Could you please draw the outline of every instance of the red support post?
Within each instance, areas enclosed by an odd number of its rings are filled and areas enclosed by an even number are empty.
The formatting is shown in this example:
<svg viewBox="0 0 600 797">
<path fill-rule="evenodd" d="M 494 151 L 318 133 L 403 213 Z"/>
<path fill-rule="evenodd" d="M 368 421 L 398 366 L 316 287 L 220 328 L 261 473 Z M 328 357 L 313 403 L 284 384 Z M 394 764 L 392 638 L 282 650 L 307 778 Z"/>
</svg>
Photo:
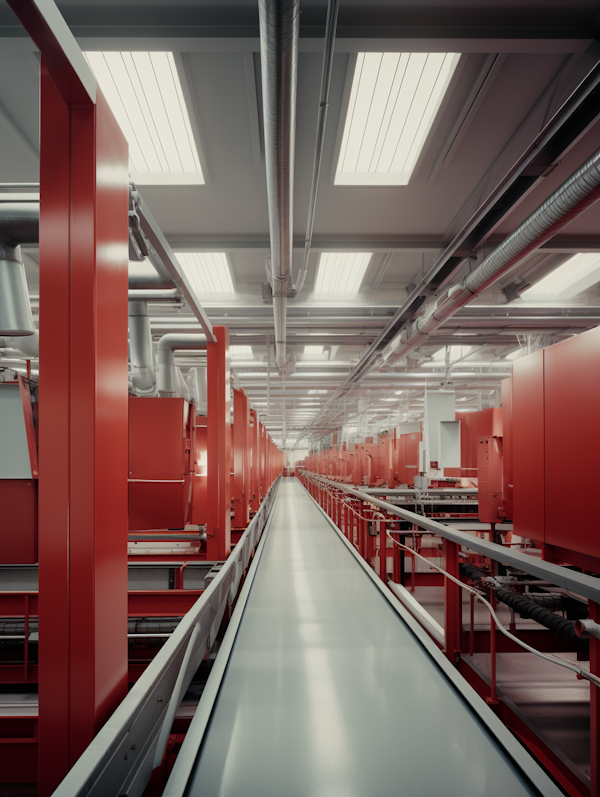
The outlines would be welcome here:
<svg viewBox="0 0 600 797">
<path fill-rule="evenodd" d="M 252 425 L 250 428 L 251 442 L 251 493 L 252 501 L 251 508 L 253 513 L 256 513 L 260 504 L 260 483 L 259 452 L 260 426 L 257 413 L 255 409 L 250 409 L 250 417 Z"/>
<path fill-rule="evenodd" d="M 229 556 L 231 549 L 230 518 L 231 484 L 231 456 L 230 385 L 229 335 L 227 327 L 217 326 L 212 328 L 217 342 L 207 344 L 207 364 L 208 416 L 210 420 L 207 431 L 207 559 L 213 561 L 223 561 Z"/>
<path fill-rule="evenodd" d="M 444 605 L 445 615 L 445 654 L 453 664 L 460 649 L 460 630 L 462 603 L 459 585 L 444 575 L 445 601 Z M 458 579 L 459 575 L 459 546 L 453 542 L 444 539 L 443 543 L 445 559 L 445 570 L 451 575 Z"/>
<path fill-rule="evenodd" d="M 249 522 L 248 488 L 249 478 L 249 431 L 248 400 L 243 390 L 235 389 L 234 394 L 233 458 L 234 480 L 234 528 L 239 529 L 245 529 Z"/>
<path fill-rule="evenodd" d="M 40 285 L 42 333 L 40 337 L 39 530 L 40 641 L 39 646 L 39 794 L 43 797 L 52 793 L 127 692 L 127 560 L 128 376 L 127 372 L 128 210 L 128 145 L 99 89 L 94 102 L 72 82 L 66 88 L 43 60 L 41 72 L 40 183 Z"/>
</svg>

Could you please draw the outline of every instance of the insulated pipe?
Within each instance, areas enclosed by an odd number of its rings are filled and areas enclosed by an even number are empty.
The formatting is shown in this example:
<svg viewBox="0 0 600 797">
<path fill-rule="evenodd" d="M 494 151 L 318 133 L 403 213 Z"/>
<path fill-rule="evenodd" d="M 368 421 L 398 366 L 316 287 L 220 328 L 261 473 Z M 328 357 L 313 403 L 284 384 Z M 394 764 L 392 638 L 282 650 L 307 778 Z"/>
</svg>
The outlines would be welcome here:
<svg viewBox="0 0 600 797">
<path fill-rule="evenodd" d="M 286 306 L 291 277 L 293 238 L 293 199 L 298 45 L 300 0 L 259 0 L 260 35 L 266 172 L 271 254 L 271 271 L 273 290 L 273 304 L 277 367 L 283 373 L 286 365 Z"/>
<path fill-rule="evenodd" d="M 6 349 L 18 351 L 23 354 L 26 358 L 39 359 L 39 331 L 37 330 L 32 335 L 17 337 L 6 337 L 0 338 L 0 349 Z"/>
<path fill-rule="evenodd" d="M 158 342 L 158 363 L 159 367 L 158 380 L 158 387 L 159 395 L 165 397 L 176 397 L 180 395 L 178 387 L 179 382 L 178 375 L 179 369 L 175 366 L 174 355 L 175 350 L 205 350 L 207 346 L 207 337 L 203 334 L 173 334 L 164 335 Z"/>
<path fill-rule="evenodd" d="M 152 395 L 155 391 L 156 385 L 156 375 L 154 369 L 154 355 L 149 315 L 146 301 L 130 301 L 128 307 L 128 316 L 130 347 L 130 353 L 133 373 L 132 378 L 134 389 L 140 394 Z"/>
<path fill-rule="evenodd" d="M 39 239 L 39 203 L 0 203 L 0 335 L 16 337 L 33 335 L 36 331 L 30 305 L 24 264 L 21 258 L 20 244 L 37 243 Z"/>
<path fill-rule="evenodd" d="M 509 236 L 481 262 L 479 266 L 459 284 L 451 288 L 444 298 L 413 324 L 410 332 L 403 331 L 383 352 L 380 367 L 389 367 L 412 352 L 426 340 L 430 334 L 436 330 L 459 310 L 547 241 L 600 198 L 600 150 L 597 151 L 572 175 Z"/>
<path fill-rule="evenodd" d="M 180 292 L 177 288 L 173 288 L 160 290 L 148 289 L 131 289 L 131 278 L 130 278 L 128 295 L 130 303 L 134 301 L 157 303 L 182 302 L 182 296 Z"/>
<path fill-rule="evenodd" d="M 339 0 L 329 0 L 326 24 L 325 39 L 325 47 L 323 60 L 316 140 L 311 189 L 305 243 L 303 264 L 298 276 L 297 283 L 294 287 L 294 295 L 300 294 L 307 274 L 309 257 L 311 248 L 318 187 L 321 167 L 324 137 L 326 125 L 332 67 L 339 5 Z"/>
</svg>

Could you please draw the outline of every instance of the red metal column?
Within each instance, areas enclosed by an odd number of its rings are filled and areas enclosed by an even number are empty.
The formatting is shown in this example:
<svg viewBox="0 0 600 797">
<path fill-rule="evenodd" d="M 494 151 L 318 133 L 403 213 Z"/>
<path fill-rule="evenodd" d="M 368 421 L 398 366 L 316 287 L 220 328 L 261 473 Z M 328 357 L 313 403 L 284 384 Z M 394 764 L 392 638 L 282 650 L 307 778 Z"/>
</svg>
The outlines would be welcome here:
<svg viewBox="0 0 600 797">
<path fill-rule="evenodd" d="M 260 500 L 262 500 L 266 494 L 266 457 L 267 435 L 264 425 L 261 422 L 260 427 L 259 443 L 260 457 Z"/>
<path fill-rule="evenodd" d="M 444 576 L 445 600 L 445 652 L 450 661 L 454 662 L 456 654 L 460 649 L 460 629 L 462 605 L 459 585 Z M 459 546 L 453 542 L 444 539 L 443 544 L 445 559 L 445 570 L 451 575 L 458 579 L 459 575 Z M 413 558 L 413 572 L 415 563 Z"/>
<path fill-rule="evenodd" d="M 255 513 L 258 509 L 260 502 L 260 481 L 259 458 L 259 438 L 260 432 L 258 416 L 255 409 L 250 409 L 250 418 L 253 425 L 250 427 L 251 443 L 251 481 L 252 511 Z"/>
<path fill-rule="evenodd" d="M 231 551 L 230 519 L 231 481 L 231 450 L 229 335 L 227 327 L 217 326 L 213 328 L 217 342 L 207 344 L 207 367 L 208 413 L 209 422 L 207 432 L 207 556 L 209 560 L 225 560 Z"/>
<path fill-rule="evenodd" d="M 40 181 L 41 185 L 40 264 L 41 327 L 40 346 L 40 407 L 39 556 L 40 562 L 39 795 L 50 795 L 127 692 L 127 431 L 128 147 L 100 91 L 95 104 L 78 99 L 71 105 L 73 94 L 59 90 L 50 70 L 43 64 L 41 75 Z"/>
<path fill-rule="evenodd" d="M 245 529 L 249 522 L 248 492 L 249 458 L 249 433 L 248 400 L 243 390 L 235 389 L 234 395 L 233 457 L 234 465 L 234 505 L 235 509 L 234 524 L 235 529 Z"/>
</svg>

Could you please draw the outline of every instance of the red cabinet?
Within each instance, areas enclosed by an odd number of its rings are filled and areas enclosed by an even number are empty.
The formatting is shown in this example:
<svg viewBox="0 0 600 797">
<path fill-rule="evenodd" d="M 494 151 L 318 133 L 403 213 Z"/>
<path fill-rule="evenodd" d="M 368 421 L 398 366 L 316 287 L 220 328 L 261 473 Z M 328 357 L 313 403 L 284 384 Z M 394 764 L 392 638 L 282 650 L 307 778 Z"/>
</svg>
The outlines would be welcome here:
<svg viewBox="0 0 600 797">
<path fill-rule="evenodd" d="M 179 529 L 191 522 L 192 481 L 194 472 L 195 448 L 195 407 L 182 398 L 143 398 L 129 397 L 129 530 L 166 529 Z"/>
</svg>

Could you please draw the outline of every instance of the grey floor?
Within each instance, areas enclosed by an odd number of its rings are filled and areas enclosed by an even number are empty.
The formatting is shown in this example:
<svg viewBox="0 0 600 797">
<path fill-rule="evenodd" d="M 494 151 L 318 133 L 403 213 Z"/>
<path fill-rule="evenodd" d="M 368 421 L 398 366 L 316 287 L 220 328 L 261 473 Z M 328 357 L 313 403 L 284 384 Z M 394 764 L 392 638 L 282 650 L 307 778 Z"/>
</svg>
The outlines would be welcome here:
<svg viewBox="0 0 600 797">
<path fill-rule="evenodd" d="M 534 793 L 417 642 L 298 483 L 286 478 L 280 489 L 273 520 L 188 794 L 193 795 L 239 797 L 322 796 L 333 797 L 400 795 L 431 797 L 436 794 L 502 796 Z"/>
</svg>

